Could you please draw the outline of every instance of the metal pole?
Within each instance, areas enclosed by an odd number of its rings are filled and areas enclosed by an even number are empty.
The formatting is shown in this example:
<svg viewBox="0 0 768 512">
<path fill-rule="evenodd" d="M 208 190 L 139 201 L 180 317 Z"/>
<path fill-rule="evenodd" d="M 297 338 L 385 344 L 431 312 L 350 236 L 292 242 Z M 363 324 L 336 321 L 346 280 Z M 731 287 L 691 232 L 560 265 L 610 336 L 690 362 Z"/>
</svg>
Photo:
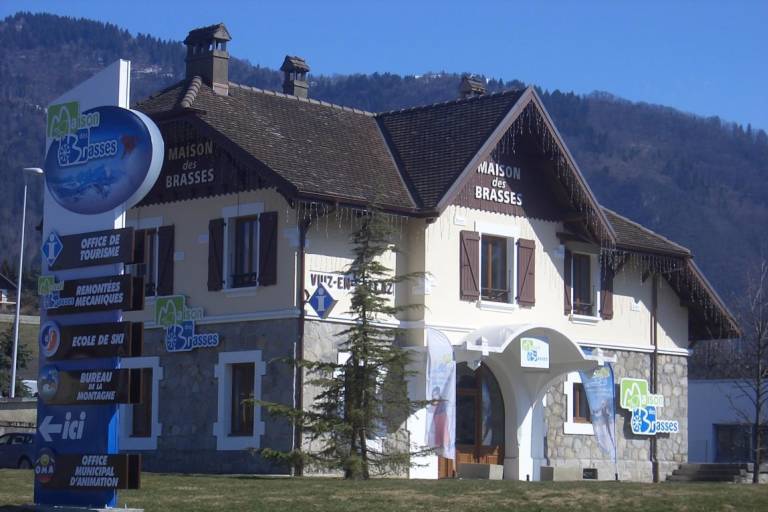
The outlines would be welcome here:
<svg viewBox="0 0 768 512">
<path fill-rule="evenodd" d="M 12 369 L 10 389 L 10 397 L 15 398 L 17 360 L 18 352 L 19 328 L 23 268 L 24 243 L 27 194 L 27 181 L 26 174 L 24 174 L 24 186 L 22 216 L 21 241 L 19 259 L 17 285 L 16 310 L 14 324 L 14 340 L 12 360 Z"/>
</svg>

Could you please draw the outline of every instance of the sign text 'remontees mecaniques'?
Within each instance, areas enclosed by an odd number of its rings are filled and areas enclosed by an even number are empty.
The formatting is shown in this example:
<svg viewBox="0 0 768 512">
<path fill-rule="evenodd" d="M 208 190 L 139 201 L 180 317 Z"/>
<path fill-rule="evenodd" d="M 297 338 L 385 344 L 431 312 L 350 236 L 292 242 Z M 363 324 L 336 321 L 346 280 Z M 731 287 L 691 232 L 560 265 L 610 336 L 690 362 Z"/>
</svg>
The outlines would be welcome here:
<svg viewBox="0 0 768 512">
<path fill-rule="evenodd" d="M 39 292 L 42 297 L 44 307 L 48 315 L 53 315 L 99 311 L 120 310 L 134 310 L 143 308 L 143 293 L 139 293 L 143 288 L 143 279 L 128 275 L 111 276 L 65 281 L 61 283 L 56 282 L 51 276 L 41 276 L 38 281 Z"/>
</svg>

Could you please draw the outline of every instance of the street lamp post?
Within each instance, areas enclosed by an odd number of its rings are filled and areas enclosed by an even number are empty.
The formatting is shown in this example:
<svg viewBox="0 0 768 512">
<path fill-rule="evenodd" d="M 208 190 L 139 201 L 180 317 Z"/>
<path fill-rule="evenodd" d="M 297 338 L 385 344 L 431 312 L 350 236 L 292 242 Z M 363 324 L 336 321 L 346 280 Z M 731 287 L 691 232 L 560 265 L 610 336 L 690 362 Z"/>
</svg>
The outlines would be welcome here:
<svg viewBox="0 0 768 512">
<path fill-rule="evenodd" d="M 25 229 L 26 223 L 27 182 L 27 175 L 34 175 L 38 176 L 43 174 L 43 170 L 39 168 L 23 168 L 24 178 L 24 185 L 22 215 L 21 238 L 19 261 L 18 269 L 17 286 L 16 308 L 14 324 L 14 340 L 12 360 L 12 371 L 10 387 L 10 397 L 15 398 L 16 378 L 19 333 L 20 310 L 21 302 L 22 283 Z"/>
</svg>

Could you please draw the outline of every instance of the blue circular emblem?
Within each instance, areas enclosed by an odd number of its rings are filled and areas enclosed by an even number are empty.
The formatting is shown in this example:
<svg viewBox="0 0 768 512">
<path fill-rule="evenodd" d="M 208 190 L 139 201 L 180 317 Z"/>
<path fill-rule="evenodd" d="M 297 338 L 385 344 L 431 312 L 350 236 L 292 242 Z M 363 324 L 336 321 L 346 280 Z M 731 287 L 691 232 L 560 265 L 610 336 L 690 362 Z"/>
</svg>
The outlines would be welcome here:
<svg viewBox="0 0 768 512">
<path fill-rule="evenodd" d="M 59 349 L 61 342 L 61 334 L 58 325 L 52 321 L 47 321 L 40 330 L 40 336 L 39 340 L 40 344 L 40 348 L 46 358 L 52 357 Z"/>
<path fill-rule="evenodd" d="M 152 187 L 160 171 L 164 149 L 162 139 L 155 124 L 141 113 L 114 106 L 100 106 L 80 113 L 77 102 L 49 108 L 49 136 L 53 139 L 45 159 L 45 173 L 47 186 L 54 199 L 67 210 L 82 214 L 95 214 L 107 212 L 125 204 L 127 208 L 139 201 Z"/>
<path fill-rule="evenodd" d="M 39 379 L 39 385 L 38 390 L 40 398 L 47 402 L 55 396 L 58 390 L 60 378 L 58 370 L 55 366 L 47 365 L 40 370 Z"/>
</svg>

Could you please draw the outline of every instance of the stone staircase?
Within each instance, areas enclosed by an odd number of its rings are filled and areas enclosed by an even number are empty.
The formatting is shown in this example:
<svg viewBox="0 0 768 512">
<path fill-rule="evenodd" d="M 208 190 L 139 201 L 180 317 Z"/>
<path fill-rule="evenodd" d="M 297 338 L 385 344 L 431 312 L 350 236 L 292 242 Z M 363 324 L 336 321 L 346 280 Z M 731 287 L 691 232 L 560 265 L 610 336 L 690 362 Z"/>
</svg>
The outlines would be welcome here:
<svg viewBox="0 0 768 512">
<path fill-rule="evenodd" d="M 666 481 L 671 482 L 716 482 L 747 483 L 752 481 L 752 476 L 753 464 L 739 463 L 712 463 L 706 464 L 691 463 L 687 464 L 681 464 L 678 469 L 674 470 L 672 475 L 667 476 Z M 768 465 L 761 464 L 760 470 L 762 482 L 764 479 L 762 473 L 768 471 Z"/>
</svg>

